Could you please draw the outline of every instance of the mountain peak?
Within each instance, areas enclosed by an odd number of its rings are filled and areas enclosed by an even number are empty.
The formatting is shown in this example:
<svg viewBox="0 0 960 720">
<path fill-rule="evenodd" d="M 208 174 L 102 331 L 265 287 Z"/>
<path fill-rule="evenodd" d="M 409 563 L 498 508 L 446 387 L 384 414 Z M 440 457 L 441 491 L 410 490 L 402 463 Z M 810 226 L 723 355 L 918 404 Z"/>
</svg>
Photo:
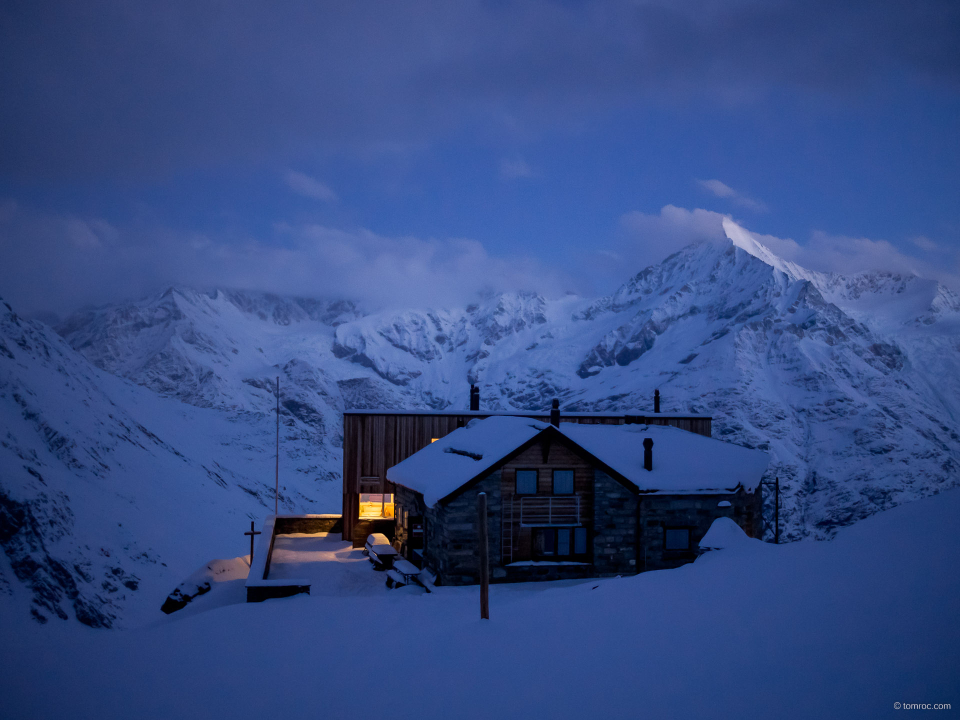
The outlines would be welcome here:
<svg viewBox="0 0 960 720">
<path fill-rule="evenodd" d="M 755 235 L 738 224 L 728 217 L 725 217 L 722 222 L 724 232 L 728 240 L 735 246 L 773 268 L 796 280 L 808 280 L 816 284 L 823 274 L 811 271 L 791 261 L 783 259 L 758 240 Z"/>
</svg>

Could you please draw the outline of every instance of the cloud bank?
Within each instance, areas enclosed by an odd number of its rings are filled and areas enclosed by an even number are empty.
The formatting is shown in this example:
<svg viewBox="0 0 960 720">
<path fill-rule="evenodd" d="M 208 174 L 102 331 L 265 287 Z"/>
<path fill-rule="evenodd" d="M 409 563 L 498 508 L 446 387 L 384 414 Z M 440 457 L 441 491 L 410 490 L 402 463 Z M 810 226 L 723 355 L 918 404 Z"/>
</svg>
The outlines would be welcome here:
<svg viewBox="0 0 960 720">
<path fill-rule="evenodd" d="M 466 304 L 480 293 L 527 289 L 558 296 L 574 284 L 569 275 L 527 256 L 493 258 L 478 241 L 457 238 L 433 239 L 382 236 L 365 229 L 343 230 L 312 224 L 278 225 L 266 241 L 253 238 L 215 237 L 199 233 L 182 233 L 159 227 L 120 227 L 100 220 L 67 216 L 43 216 L 8 202 L 0 205 L 0 253 L 5 260 L 0 266 L 0 295 L 25 315 L 50 311 L 63 315 L 83 306 L 139 297 L 177 283 L 204 289 L 216 287 L 263 290 L 280 294 L 352 299 L 371 309 L 382 307 L 422 307 Z"/>
<path fill-rule="evenodd" d="M 176 283 L 207 290 L 215 287 L 259 290 L 288 295 L 353 299 L 369 309 L 465 305 L 482 293 L 527 290 L 554 297 L 573 290 L 582 296 L 609 293 L 633 274 L 694 242 L 727 242 L 721 213 L 666 205 L 657 213 L 630 212 L 622 216 L 608 244 L 595 247 L 565 261 L 552 257 L 547 260 L 524 255 L 494 257 L 479 241 L 463 238 L 426 239 L 409 236 L 385 236 L 363 228 L 347 230 L 307 223 L 276 225 L 268 239 L 178 232 L 163 227 L 121 226 L 94 218 L 40 214 L 8 201 L 0 205 L 0 296 L 26 315 L 53 312 L 63 316 L 84 306 L 140 297 Z M 960 290 L 960 253 L 923 240 L 918 256 L 907 256 L 887 241 L 813 233 L 806 242 L 757 233 L 750 234 L 780 257 L 812 270 L 849 274 L 874 269 L 912 273 L 939 280 Z"/>
</svg>

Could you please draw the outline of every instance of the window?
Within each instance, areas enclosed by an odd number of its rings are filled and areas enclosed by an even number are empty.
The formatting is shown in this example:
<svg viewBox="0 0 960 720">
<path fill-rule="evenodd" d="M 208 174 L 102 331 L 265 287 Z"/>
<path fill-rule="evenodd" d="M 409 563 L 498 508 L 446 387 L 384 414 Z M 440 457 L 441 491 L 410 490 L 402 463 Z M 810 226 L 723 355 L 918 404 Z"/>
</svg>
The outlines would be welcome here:
<svg viewBox="0 0 960 720">
<path fill-rule="evenodd" d="M 536 555 L 542 556 L 551 557 L 556 555 L 556 532 L 552 529 L 542 529 L 534 533 L 534 551 Z"/>
<path fill-rule="evenodd" d="M 553 494 L 559 495 L 562 494 L 573 494 L 574 490 L 574 470 L 553 470 Z"/>
<path fill-rule="evenodd" d="M 409 546 L 412 550 L 422 550 L 424 547 L 424 539 L 425 538 L 423 517 L 419 516 L 410 516 L 408 520 L 410 528 L 409 538 L 408 542 Z"/>
<path fill-rule="evenodd" d="M 665 550 L 690 550 L 690 530 L 687 528 L 665 528 L 664 543 Z"/>
<path fill-rule="evenodd" d="M 537 494 L 537 470 L 516 470 L 516 494 L 520 495 L 531 494 Z"/>
<path fill-rule="evenodd" d="M 370 493 L 361 493 L 359 497 L 359 518 L 370 519 L 390 519 L 394 518 L 394 497 L 392 494 Z"/>
<path fill-rule="evenodd" d="M 587 550 L 587 533 L 586 528 L 580 527 L 574 529 L 574 554 L 582 556 L 586 554 Z"/>
<path fill-rule="evenodd" d="M 537 528 L 533 530 L 533 557 L 543 559 L 568 560 L 587 560 L 587 530 L 584 526 L 574 528 Z"/>
</svg>

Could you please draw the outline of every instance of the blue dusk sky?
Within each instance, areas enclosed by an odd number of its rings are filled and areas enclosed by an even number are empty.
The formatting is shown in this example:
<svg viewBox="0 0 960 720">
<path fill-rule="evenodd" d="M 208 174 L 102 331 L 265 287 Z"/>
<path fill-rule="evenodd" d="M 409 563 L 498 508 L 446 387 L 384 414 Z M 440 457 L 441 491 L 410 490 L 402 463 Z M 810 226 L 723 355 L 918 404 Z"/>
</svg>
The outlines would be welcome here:
<svg viewBox="0 0 960 720">
<path fill-rule="evenodd" d="M 355 298 L 372 307 L 463 303 L 479 292 L 524 289 L 551 295 L 609 293 L 630 276 L 691 242 L 722 236 L 721 217 L 731 216 L 778 252 L 812 269 L 850 273 L 873 269 L 914 272 L 960 288 L 960 4 L 954 0 L 866 1 L 708 0 L 685 2 L 244 2 L 93 0 L 64 3 L 8 0 L 0 8 L 0 295 L 25 314 L 68 313 L 84 305 L 137 297 L 176 284 Z"/>
</svg>

